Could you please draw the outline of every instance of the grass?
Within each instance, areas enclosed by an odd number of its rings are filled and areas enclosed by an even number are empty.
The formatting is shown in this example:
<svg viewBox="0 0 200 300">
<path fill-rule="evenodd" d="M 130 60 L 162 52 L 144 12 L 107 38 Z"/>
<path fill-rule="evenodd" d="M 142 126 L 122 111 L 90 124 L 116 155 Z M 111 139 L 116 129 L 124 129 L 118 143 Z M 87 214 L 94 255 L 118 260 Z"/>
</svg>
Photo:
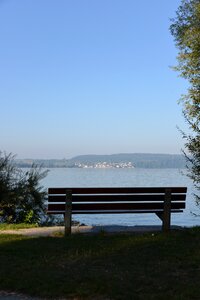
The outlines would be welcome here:
<svg viewBox="0 0 200 300">
<path fill-rule="evenodd" d="M 0 223 L 0 231 L 5 230 L 15 230 L 29 228 L 34 228 L 39 226 L 36 224 L 28 224 L 22 223 L 18 224 L 14 224 Z"/>
<path fill-rule="evenodd" d="M 200 227 L 187 230 L 174 232 L 165 235 L 161 233 L 140 235 L 128 234 L 109 235 L 105 233 L 91 236 L 78 234 L 67 238 L 53 237 L 30 238 L 16 235 L 0 235 L 0 290 L 14 291 L 40 297 L 54 299 L 58 298 L 95 299 L 102 296 L 102 299 L 134 299 L 185 300 L 200 299 Z"/>
</svg>

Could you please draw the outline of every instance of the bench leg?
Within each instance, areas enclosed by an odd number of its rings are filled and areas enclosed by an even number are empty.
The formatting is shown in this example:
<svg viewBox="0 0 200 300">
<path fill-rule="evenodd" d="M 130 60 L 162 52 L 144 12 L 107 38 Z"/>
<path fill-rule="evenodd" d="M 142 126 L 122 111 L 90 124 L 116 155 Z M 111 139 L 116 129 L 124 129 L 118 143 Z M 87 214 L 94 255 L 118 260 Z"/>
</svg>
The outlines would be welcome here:
<svg viewBox="0 0 200 300">
<path fill-rule="evenodd" d="M 165 195 L 164 206 L 163 212 L 156 212 L 156 214 L 160 219 L 162 222 L 162 230 L 163 232 L 167 232 L 170 231 L 171 219 L 171 189 L 166 189 Z"/>
<path fill-rule="evenodd" d="M 163 220 L 162 229 L 165 233 L 166 232 L 170 231 L 171 219 L 171 189 L 166 189 L 165 194 L 164 207 L 163 216 Z"/>
<path fill-rule="evenodd" d="M 67 190 L 66 193 L 66 197 L 65 212 L 64 216 L 65 230 L 65 236 L 67 236 L 71 234 L 71 223 L 72 207 L 72 192 L 69 190 Z"/>
</svg>

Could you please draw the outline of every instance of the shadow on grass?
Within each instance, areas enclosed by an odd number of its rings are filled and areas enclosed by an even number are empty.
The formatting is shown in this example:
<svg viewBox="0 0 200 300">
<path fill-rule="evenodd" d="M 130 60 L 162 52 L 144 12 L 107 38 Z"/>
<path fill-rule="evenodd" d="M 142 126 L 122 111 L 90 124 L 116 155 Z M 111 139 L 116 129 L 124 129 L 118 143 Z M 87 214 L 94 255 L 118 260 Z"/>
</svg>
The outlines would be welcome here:
<svg viewBox="0 0 200 300">
<path fill-rule="evenodd" d="M 68 238 L 54 237 L 31 238 L 12 235 L 0 235 L 0 289 L 16 291 L 40 297 L 55 299 L 61 297 L 75 297 L 95 299 L 95 297 L 101 295 L 111 299 L 199 299 L 200 289 L 199 283 L 200 277 L 200 229 L 192 229 L 181 232 L 173 232 L 169 235 L 157 234 L 134 235 L 130 234 L 111 235 L 101 234 L 91 236 L 83 235 L 74 235 Z"/>
</svg>

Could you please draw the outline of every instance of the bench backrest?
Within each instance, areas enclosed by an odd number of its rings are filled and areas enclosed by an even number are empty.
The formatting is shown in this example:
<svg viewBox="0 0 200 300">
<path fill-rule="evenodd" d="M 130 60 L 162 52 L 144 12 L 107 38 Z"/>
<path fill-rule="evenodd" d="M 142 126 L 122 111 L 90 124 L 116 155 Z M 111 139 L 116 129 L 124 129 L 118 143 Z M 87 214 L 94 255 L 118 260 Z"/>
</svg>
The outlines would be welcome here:
<svg viewBox="0 0 200 300">
<path fill-rule="evenodd" d="M 185 208 L 185 204 L 187 188 L 185 187 L 121 187 L 111 188 L 107 187 L 101 188 L 96 188 L 48 188 L 48 208 L 47 212 L 50 214 L 64 214 L 66 210 L 66 199 L 68 202 L 66 195 L 68 195 L 68 197 L 72 203 L 72 214 L 113 213 L 139 213 L 162 212 L 164 208 L 164 202 L 166 198 L 166 195 L 170 195 L 171 205 L 170 212 L 181 212 Z"/>
</svg>

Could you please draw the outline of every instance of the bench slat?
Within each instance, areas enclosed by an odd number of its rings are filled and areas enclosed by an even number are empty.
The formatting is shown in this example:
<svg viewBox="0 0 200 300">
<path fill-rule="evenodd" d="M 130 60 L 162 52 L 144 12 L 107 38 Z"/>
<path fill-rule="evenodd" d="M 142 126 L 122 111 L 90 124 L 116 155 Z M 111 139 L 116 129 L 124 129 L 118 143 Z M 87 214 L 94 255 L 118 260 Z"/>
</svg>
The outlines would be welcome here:
<svg viewBox="0 0 200 300">
<path fill-rule="evenodd" d="M 73 214 L 122 214 L 127 213 L 125 214 L 136 213 L 161 213 L 164 211 L 160 209 L 156 209 L 158 210 L 121 210 L 115 211 L 109 210 L 101 211 L 103 210 L 97 211 L 99 210 L 95 211 L 72 211 Z M 49 211 L 46 213 L 51 214 L 63 214 L 63 211 Z M 175 209 L 173 209 L 172 211 L 171 209 L 171 213 L 179 213 L 183 212 L 183 210 Z"/>
<path fill-rule="evenodd" d="M 101 194 L 103 195 L 76 195 L 72 196 L 72 202 L 115 202 L 120 201 L 122 202 L 127 201 L 125 202 L 134 201 L 143 201 L 147 202 L 152 201 L 164 201 L 166 195 L 162 194 L 161 195 L 157 194 L 131 195 L 105 195 Z M 65 202 L 66 200 L 66 196 L 64 195 L 49 195 L 48 200 L 50 202 Z M 171 197 L 171 201 L 185 201 L 187 195 L 183 194 L 172 194 Z"/>
<path fill-rule="evenodd" d="M 155 209 L 163 209 L 165 204 L 157 202 L 145 203 L 140 202 L 142 203 L 105 203 L 79 204 L 72 204 L 72 212 L 78 210 L 83 210 L 81 211 L 88 210 L 86 211 L 99 210 L 125 210 L 130 209 L 134 210 L 134 209 L 138 210 Z M 48 206 L 48 210 L 51 211 L 56 211 L 56 210 L 65 212 L 65 204 L 49 204 Z M 185 202 L 178 202 L 174 203 L 175 202 L 171 203 L 171 209 L 184 209 L 185 207 Z"/>
<path fill-rule="evenodd" d="M 186 193 L 188 188 L 184 187 L 136 187 L 138 188 L 130 187 L 115 187 L 117 188 L 109 187 L 90 187 L 92 188 L 83 187 L 73 188 L 75 187 L 69 188 L 71 187 L 67 188 L 49 188 L 48 190 L 48 194 L 66 194 L 66 190 L 71 190 L 73 195 L 74 194 L 102 194 L 111 193 L 116 194 L 127 193 L 165 193 L 166 188 L 171 190 L 172 193 Z"/>
</svg>

